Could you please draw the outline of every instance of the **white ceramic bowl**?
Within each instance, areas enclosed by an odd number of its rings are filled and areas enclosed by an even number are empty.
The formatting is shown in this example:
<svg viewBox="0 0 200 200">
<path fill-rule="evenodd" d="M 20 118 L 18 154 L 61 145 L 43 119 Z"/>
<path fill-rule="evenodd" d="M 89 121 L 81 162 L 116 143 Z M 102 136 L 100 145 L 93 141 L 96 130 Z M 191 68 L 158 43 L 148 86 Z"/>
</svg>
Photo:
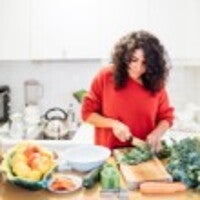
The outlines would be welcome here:
<svg viewBox="0 0 200 200">
<path fill-rule="evenodd" d="M 65 151 L 61 153 L 60 158 L 62 161 L 63 162 L 69 165 L 72 169 L 83 172 L 89 171 L 103 164 L 110 155 L 111 153 L 110 149 L 107 148 L 102 146 L 94 145 L 82 145 L 80 146 L 72 147 Z"/>
</svg>

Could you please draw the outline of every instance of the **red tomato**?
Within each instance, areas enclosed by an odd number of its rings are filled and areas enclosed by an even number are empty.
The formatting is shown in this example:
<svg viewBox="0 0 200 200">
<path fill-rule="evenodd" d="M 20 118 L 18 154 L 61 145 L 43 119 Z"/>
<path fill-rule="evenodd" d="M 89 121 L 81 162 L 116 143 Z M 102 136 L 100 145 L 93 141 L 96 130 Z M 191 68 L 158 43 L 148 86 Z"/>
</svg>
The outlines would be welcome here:
<svg viewBox="0 0 200 200">
<path fill-rule="evenodd" d="M 30 154 L 29 158 L 28 156 L 27 164 L 32 168 L 34 168 L 35 162 L 37 160 L 39 160 L 37 159 L 41 157 L 41 154 L 37 152 L 34 153 Z"/>
<path fill-rule="evenodd" d="M 24 152 L 25 156 L 28 158 L 29 158 L 31 154 L 40 152 L 38 147 L 34 145 L 28 145 L 25 151 Z"/>
</svg>

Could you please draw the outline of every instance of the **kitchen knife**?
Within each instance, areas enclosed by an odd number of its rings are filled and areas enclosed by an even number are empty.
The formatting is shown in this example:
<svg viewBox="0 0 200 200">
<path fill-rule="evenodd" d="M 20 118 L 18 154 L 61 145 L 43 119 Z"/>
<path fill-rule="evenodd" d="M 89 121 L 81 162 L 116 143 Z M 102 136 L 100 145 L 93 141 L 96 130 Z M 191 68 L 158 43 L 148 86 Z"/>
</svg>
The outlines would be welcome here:
<svg viewBox="0 0 200 200">
<path fill-rule="evenodd" d="M 133 146 L 137 146 L 140 147 L 148 144 L 144 141 L 136 137 L 133 137 L 133 136 L 129 139 L 130 141 L 130 142 Z"/>
<path fill-rule="evenodd" d="M 130 141 L 133 146 L 140 147 L 149 146 L 150 149 L 153 156 L 157 156 L 156 155 L 155 151 L 153 151 L 149 144 L 146 142 L 136 137 L 133 137 L 133 135 L 130 139 Z"/>
</svg>

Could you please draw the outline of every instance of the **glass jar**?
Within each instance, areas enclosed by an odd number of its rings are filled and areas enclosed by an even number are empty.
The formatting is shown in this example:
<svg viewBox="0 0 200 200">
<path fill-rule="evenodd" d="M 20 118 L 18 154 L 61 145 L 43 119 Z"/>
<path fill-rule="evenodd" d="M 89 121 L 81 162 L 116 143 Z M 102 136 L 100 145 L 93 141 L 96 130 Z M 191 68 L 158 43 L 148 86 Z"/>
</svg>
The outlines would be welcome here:
<svg viewBox="0 0 200 200">
<path fill-rule="evenodd" d="M 15 113 L 13 114 L 12 114 L 10 118 L 11 120 L 10 133 L 10 137 L 14 139 L 20 139 L 24 138 L 24 124 L 22 118 L 22 114 L 20 113 Z"/>
</svg>

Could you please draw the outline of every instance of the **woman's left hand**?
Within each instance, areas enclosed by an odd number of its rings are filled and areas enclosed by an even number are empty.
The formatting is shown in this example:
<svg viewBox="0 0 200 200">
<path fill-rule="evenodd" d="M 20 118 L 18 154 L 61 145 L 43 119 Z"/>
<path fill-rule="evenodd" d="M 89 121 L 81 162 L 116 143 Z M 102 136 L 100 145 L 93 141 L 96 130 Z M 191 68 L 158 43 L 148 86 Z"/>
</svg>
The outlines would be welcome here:
<svg viewBox="0 0 200 200">
<path fill-rule="evenodd" d="M 146 142 L 147 140 L 147 143 L 151 146 L 151 150 L 153 153 L 158 152 L 161 150 L 161 140 L 162 134 L 159 132 L 151 132 L 147 137 Z"/>
<path fill-rule="evenodd" d="M 154 153 L 160 151 L 162 147 L 161 143 L 161 139 L 163 135 L 168 129 L 170 125 L 168 121 L 167 120 L 164 120 L 160 121 L 156 128 L 150 132 L 150 133 L 147 137 L 146 141 L 148 142 L 151 147 L 152 152 Z"/>
</svg>

